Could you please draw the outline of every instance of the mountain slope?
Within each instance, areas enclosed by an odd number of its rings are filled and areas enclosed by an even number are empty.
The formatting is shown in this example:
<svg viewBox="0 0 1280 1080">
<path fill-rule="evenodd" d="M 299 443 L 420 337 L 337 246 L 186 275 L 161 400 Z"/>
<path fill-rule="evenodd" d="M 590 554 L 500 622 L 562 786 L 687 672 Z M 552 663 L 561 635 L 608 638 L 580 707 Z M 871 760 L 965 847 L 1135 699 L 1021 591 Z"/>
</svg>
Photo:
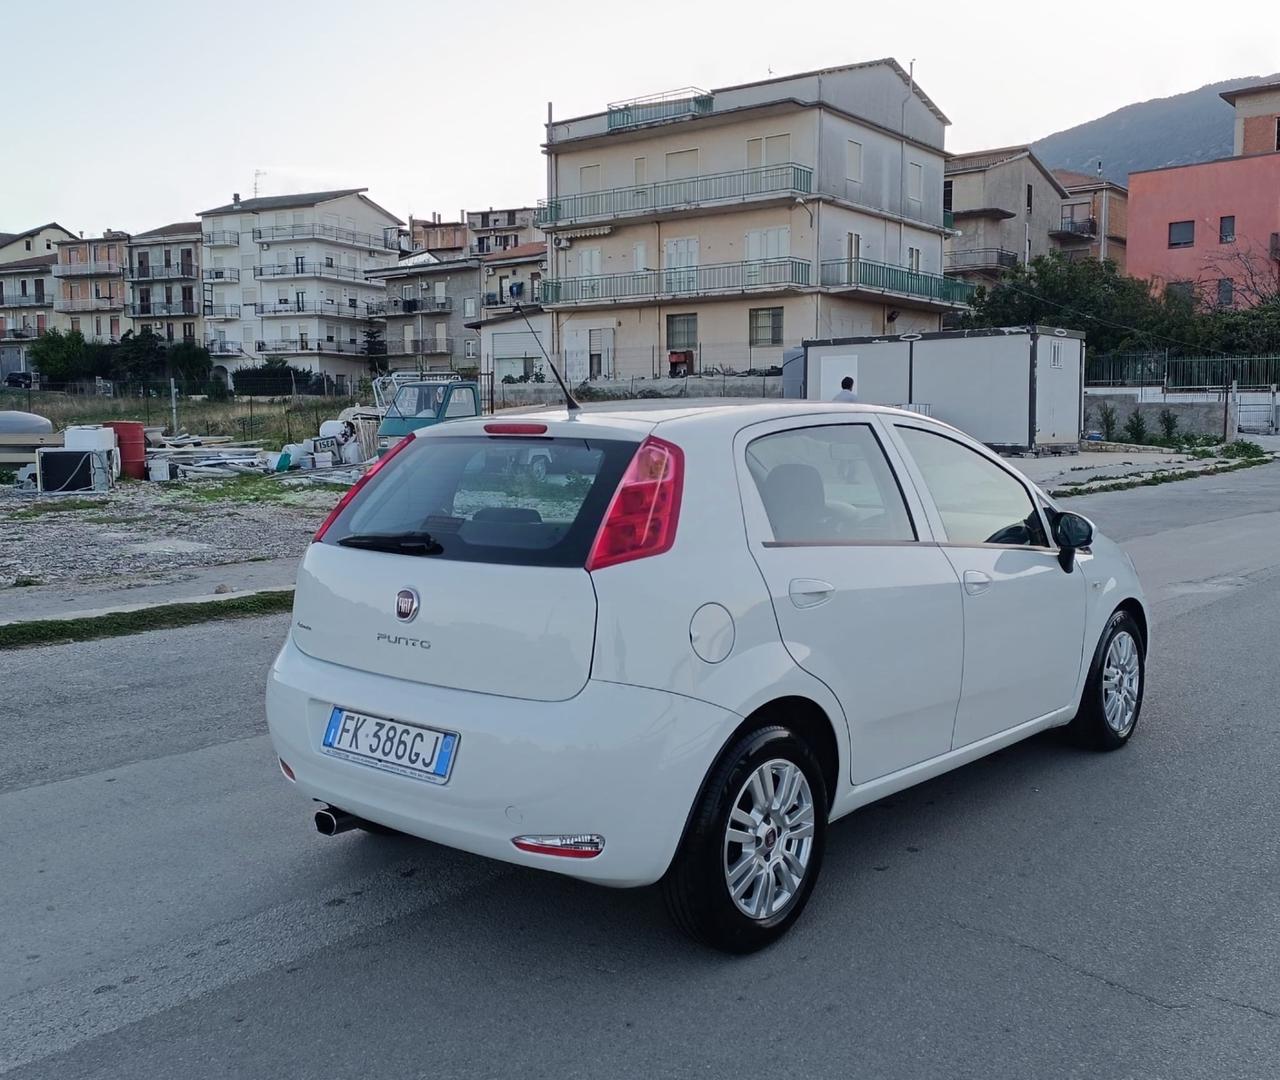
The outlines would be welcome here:
<svg viewBox="0 0 1280 1080">
<path fill-rule="evenodd" d="M 1093 174 L 1101 157 L 1105 177 L 1123 184 L 1131 171 L 1210 160 L 1233 153 L 1233 109 L 1218 96 L 1222 91 L 1276 80 L 1280 75 L 1247 77 L 1209 84 L 1185 93 L 1128 105 L 1104 116 L 1048 136 L 1033 144 L 1035 151 L 1048 166 Z"/>
</svg>

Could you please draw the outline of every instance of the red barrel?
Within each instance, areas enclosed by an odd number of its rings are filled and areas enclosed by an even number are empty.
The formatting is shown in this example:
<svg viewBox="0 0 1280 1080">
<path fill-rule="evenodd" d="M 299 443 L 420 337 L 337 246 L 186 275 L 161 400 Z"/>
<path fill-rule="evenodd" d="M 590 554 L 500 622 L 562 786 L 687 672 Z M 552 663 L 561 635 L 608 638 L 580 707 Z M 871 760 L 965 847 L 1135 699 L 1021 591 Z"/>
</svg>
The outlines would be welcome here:
<svg viewBox="0 0 1280 1080">
<path fill-rule="evenodd" d="M 121 470 L 124 475 L 136 479 L 144 479 L 146 475 L 144 423 L 135 421 L 110 421 L 103 425 L 115 430 L 121 461 Z"/>
</svg>

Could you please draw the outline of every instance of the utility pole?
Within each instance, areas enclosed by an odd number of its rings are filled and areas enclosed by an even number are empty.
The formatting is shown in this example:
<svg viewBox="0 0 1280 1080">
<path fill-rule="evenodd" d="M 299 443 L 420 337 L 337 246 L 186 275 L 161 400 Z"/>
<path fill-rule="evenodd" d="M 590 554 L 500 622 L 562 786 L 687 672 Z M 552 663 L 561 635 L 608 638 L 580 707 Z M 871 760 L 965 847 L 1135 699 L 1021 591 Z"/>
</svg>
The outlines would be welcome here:
<svg viewBox="0 0 1280 1080">
<path fill-rule="evenodd" d="M 1100 261 L 1105 261 L 1107 257 L 1108 235 L 1108 194 L 1107 183 L 1102 174 L 1103 170 L 1102 160 L 1098 159 L 1097 174 L 1103 185 L 1101 203 L 1101 233 L 1099 249 L 1099 255 Z"/>
</svg>

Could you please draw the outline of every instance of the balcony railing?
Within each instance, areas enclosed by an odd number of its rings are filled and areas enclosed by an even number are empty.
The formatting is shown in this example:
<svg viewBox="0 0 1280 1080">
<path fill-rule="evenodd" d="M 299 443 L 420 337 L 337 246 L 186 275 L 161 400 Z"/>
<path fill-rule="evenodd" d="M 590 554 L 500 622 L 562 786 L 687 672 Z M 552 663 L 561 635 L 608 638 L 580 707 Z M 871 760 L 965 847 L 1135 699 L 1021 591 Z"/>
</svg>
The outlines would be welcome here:
<svg viewBox="0 0 1280 1080">
<path fill-rule="evenodd" d="M 954 211 L 944 209 L 943 214 L 943 227 L 949 229 L 954 229 L 955 225 Z"/>
<path fill-rule="evenodd" d="M 98 311 L 121 310 L 125 304 L 123 296 L 109 296 L 105 297 L 78 298 L 72 299 L 59 298 L 54 300 L 53 309 L 58 312 L 73 313 Z"/>
<path fill-rule="evenodd" d="M 237 355 L 241 353 L 241 342 L 222 339 L 210 339 L 205 341 L 205 346 L 210 353 L 215 356 L 232 355 Z"/>
<path fill-rule="evenodd" d="M 711 113 L 713 106 L 713 95 L 701 89 L 689 87 L 653 96 L 612 103 L 607 106 L 607 128 L 611 131 L 646 123 L 705 115 Z"/>
<path fill-rule="evenodd" d="M 968 304 L 976 286 L 961 281 L 904 267 L 862 259 L 844 260 L 823 261 L 821 268 L 822 286 L 838 288 L 858 288 L 891 293 L 948 304 Z"/>
<path fill-rule="evenodd" d="M 357 355 L 363 354 L 364 346 L 355 340 L 341 341 L 318 341 L 310 339 L 275 339 L 255 341 L 255 350 L 260 353 L 301 353 L 306 352 Z"/>
<path fill-rule="evenodd" d="M 453 301 L 451 297 L 422 296 L 424 297 L 390 297 L 367 305 L 369 315 L 388 316 L 409 315 L 421 313 L 447 313 L 453 310 Z"/>
<path fill-rule="evenodd" d="M 305 239 L 322 239 L 367 249 L 391 251 L 399 251 L 399 235 L 376 235 L 319 223 L 305 223 L 262 227 L 252 230 L 255 241 L 266 242 Z"/>
<path fill-rule="evenodd" d="M 45 328 L 26 326 L 6 326 L 0 333 L 0 339 L 7 340 L 32 340 L 42 335 L 46 332 Z"/>
<path fill-rule="evenodd" d="M 812 264 L 805 260 L 790 258 L 771 259 L 675 268 L 660 270 L 543 280 L 541 284 L 541 299 L 546 305 L 607 300 L 619 300 L 674 295 L 694 295 L 809 286 L 812 282 Z"/>
<path fill-rule="evenodd" d="M 53 299 L 50 294 L 32 294 L 22 295 L 9 293 L 11 294 L 0 294 L 0 308 L 35 307 L 44 307 L 51 306 Z"/>
<path fill-rule="evenodd" d="M 332 318 L 348 318 L 363 319 L 367 318 L 363 305 L 356 306 L 342 305 L 335 302 L 299 302 L 295 300 L 267 300 L 256 303 L 257 315 L 262 316 L 314 315 Z"/>
<path fill-rule="evenodd" d="M 386 355 L 400 356 L 409 355 L 451 355 L 454 350 L 454 339 L 450 337 L 426 337 L 412 340 L 394 340 L 386 343 Z"/>
<path fill-rule="evenodd" d="M 220 230 L 203 233 L 203 242 L 206 247 L 239 246 L 240 240 L 240 232 Z"/>
<path fill-rule="evenodd" d="M 204 317 L 208 319 L 240 319 L 241 306 L 237 304 L 204 304 L 203 309 Z"/>
<path fill-rule="evenodd" d="M 311 261 L 294 262 L 287 264 L 254 266 L 253 271 L 255 278 L 299 277 L 303 276 L 363 281 L 365 277 L 364 272 L 358 268 L 333 265 Z"/>
<path fill-rule="evenodd" d="M 1089 238 L 1095 236 L 1097 232 L 1097 223 L 1094 218 L 1078 219 L 1063 218 L 1058 228 L 1050 230 L 1052 234 L 1073 237 Z"/>
<path fill-rule="evenodd" d="M 74 263 L 56 263 L 52 265 L 52 273 L 55 278 L 79 276 L 112 275 L 120 275 L 125 265 L 115 260 L 97 260 Z"/>
<path fill-rule="evenodd" d="M 240 282 L 240 269 L 235 267 L 207 267 L 203 270 L 202 277 L 205 282 Z"/>
<path fill-rule="evenodd" d="M 127 305 L 126 314 L 133 318 L 149 318 L 183 316 L 194 316 L 201 313 L 201 309 L 198 303 L 194 300 L 165 302 L 161 301 L 135 302 Z"/>
<path fill-rule="evenodd" d="M 540 202 L 535 219 L 539 226 L 554 225 L 580 219 L 631 216 L 682 207 L 753 200 L 760 196 L 809 194 L 812 190 L 812 169 L 803 165 L 787 163 L 676 180 L 670 180 L 566 196 Z"/>
<path fill-rule="evenodd" d="M 975 249 L 953 250 L 945 253 L 944 258 L 945 269 L 951 272 L 964 271 L 1001 270 L 1015 268 L 1020 260 L 1015 252 L 1000 248 L 977 248 Z"/>
<path fill-rule="evenodd" d="M 181 263 L 176 265 L 162 266 L 144 265 L 128 266 L 124 267 L 126 279 L 133 281 L 194 279 L 198 275 L 194 263 Z"/>
</svg>

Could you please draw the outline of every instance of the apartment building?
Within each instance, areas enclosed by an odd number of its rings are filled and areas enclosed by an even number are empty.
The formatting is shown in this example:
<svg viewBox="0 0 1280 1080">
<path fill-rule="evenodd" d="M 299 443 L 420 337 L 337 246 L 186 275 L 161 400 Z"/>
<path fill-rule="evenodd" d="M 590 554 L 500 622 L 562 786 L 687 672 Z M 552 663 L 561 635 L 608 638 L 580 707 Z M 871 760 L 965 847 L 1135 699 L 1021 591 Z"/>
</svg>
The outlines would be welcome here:
<svg viewBox="0 0 1280 1080">
<path fill-rule="evenodd" d="M 1069 193 L 1028 146 L 1013 146 L 948 156 L 945 168 L 943 207 L 956 230 L 945 242 L 945 269 L 950 276 L 975 283 L 989 282 L 1012 267 L 1056 250 L 1063 232 L 1062 203 Z"/>
<path fill-rule="evenodd" d="M 1057 235 L 1063 255 L 1069 259 L 1088 258 L 1113 261 L 1124 272 L 1127 262 L 1128 188 L 1098 175 L 1092 175 L 1058 168 L 1053 173 L 1069 194 L 1063 202 L 1061 227 Z"/>
<path fill-rule="evenodd" d="M 1280 82 L 1224 92 L 1221 97 L 1234 107 L 1235 156 L 1206 162 L 1130 173 L 1127 215 L 1127 272 L 1194 298 L 1203 308 L 1251 306 L 1280 294 L 1280 145 Z"/>
<path fill-rule="evenodd" d="M 483 261 L 483 302 L 480 321 L 470 325 L 480 336 L 481 371 L 491 373 L 498 383 L 505 379 L 526 380 L 540 373 L 543 378 L 552 377 L 545 369 L 545 356 L 550 351 L 551 315 L 541 305 L 542 282 L 549 268 L 547 241 L 541 240 L 515 246 L 486 256 Z M 597 377 L 603 373 L 597 370 L 591 373 Z"/>
<path fill-rule="evenodd" d="M 460 211 L 458 221 L 442 221 L 440 213 L 433 213 L 428 219 L 410 217 L 409 228 L 412 250 L 416 252 L 426 251 L 438 259 L 445 260 L 468 257 L 471 241 L 471 236 L 465 211 Z"/>
<path fill-rule="evenodd" d="M 58 288 L 53 305 L 55 323 L 61 330 L 80 332 L 86 341 L 105 343 L 118 341 L 127 325 L 125 321 L 126 292 L 125 271 L 127 265 L 129 233 L 107 229 L 101 237 L 54 240 L 57 258 L 51 269 Z"/>
<path fill-rule="evenodd" d="M 136 335 L 147 328 L 157 337 L 170 343 L 181 342 L 202 343 L 203 315 L 201 296 L 201 252 L 202 230 L 199 220 L 171 224 L 132 236 L 128 242 L 125 275 L 127 290 L 126 314 Z"/>
<path fill-rule="evenodd" d="M 404 258 L 394 267 L 369 272 L 369 278 L 384 283 L 386 296 L 371 309 L 371 314 L 383 321 L 388 369 L 427 371 L 477 367 L 479 363 L 479 334 L 467 328 L 467 323 L 478 318 L 482 293 L 482 263 L 478 258 L 440 259 L 425 250 Z"/>
<path fill-rule="evenodd" d="M 75 239 L 75 234 L 56 223 L 48 223 L 23 231 L 14 233 L 0 232 L 0 265 L 57 253 L 55 247 L 57 241 Z"/>
<path fill-rule="evenodd" d="M 535 224 L 536 210 L 532 207 L 516 208 L 467 212 L 466 217 L 467 228 L 470 235 L 468 254 L 483 256 L 543 240 L 542 232 Z"/>
<path fill-rule="evenodd" d="M 406 236 L 402 221 L 367 197 L 365 187 L 245 199 L 235 193 L 230 203 L 200 212 L 204 253 L 202 306 L 208 346 L 215 356 L 215 376 L 233 379 L 237 367 L 259 364 L 268 357 L 281 357 L 293 366 L 324 374 L 343 384 L 368 373 L 363 332 L 371 312 L 385 297 L 385 283 L 367 273 L 394 266 Z"/>
<path fill-rule="evenodd" d="M 27 355 L 30 344 L 50 327 L 55 289 L 52 268 L 57 259 L 56 251 L 0 264 L 0 379 L 12 372 L 31 370 Z"/>
<path fill-rule="evenodd" d="M 692 88 L 616 103 L 593 115 L 549 122 L 544 150 L 549 157 L 549 192 L 536 221 L 550 238 L 548 275 L 542 282 L 543 305 L 550 313 L 551 351 L 561 354 L 571 382 L 597 376 L 646 376 L 719 367 L 741 370 L 780 363 L 783 350 L 807 338 L 938 330 L 942 314 L 963 309 L 972 287 L 943 277 L 943 192 L 945 116 L 896 61 L 885 59 L 707 91 Z"/>
</svg>

